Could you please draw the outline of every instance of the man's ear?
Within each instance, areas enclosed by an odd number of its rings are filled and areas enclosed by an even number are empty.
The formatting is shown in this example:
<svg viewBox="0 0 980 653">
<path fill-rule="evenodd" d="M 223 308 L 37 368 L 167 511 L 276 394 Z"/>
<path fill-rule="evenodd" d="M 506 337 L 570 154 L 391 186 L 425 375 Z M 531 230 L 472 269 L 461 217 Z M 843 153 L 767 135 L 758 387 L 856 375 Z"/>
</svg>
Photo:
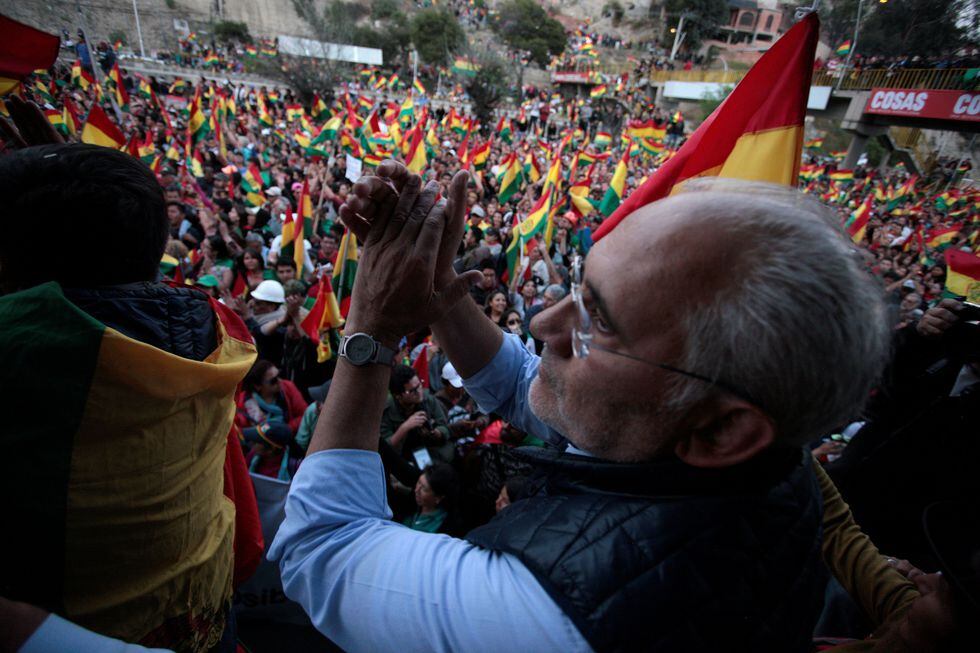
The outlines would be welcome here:
<svg viewBox="0 0 980 653">
<path fill-rule="evenodd" d="M 722 397 L 700 411 L 694 423 L 689 426 L 689 434 L 675 445 L 675 455 L 685 463 L 694 467 L 713 468 L 727 467 L 747 461 L 772 444 L 775 439 L 775 428 L 771 418 L 754 405 L 735 397 Z"/>
</svg>

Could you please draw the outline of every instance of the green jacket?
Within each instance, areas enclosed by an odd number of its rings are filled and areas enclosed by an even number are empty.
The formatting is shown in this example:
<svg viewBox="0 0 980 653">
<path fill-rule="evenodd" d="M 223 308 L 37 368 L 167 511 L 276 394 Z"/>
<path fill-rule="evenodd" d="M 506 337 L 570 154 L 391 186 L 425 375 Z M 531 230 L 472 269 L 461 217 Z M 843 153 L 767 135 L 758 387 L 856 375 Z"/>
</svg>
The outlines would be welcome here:
<svg viewBox="0 0 980 653">
<path fill-rule="evenodd" d="M 450 432 L 446 414 L 441 403 L 426 389 L 421 404 L 416 408 L 404 413 L 399 403 L 389 395 L 381 420 L 380 435 L 390 442 L 397 429 L 410 415 L 418 410 L 423 410 L 434 422 L 434 435 L 438 437 L 438 441 L 431 440 L 427 442 L 422 442 L 422 435 L 417 428 L 397 445 L 392 445 L 398 453 L 410 460 L 412 451 L 425 446 L 433 460 L 449 462 L 453 459 L 454 445 L 450 438 Z"/>
</svg>

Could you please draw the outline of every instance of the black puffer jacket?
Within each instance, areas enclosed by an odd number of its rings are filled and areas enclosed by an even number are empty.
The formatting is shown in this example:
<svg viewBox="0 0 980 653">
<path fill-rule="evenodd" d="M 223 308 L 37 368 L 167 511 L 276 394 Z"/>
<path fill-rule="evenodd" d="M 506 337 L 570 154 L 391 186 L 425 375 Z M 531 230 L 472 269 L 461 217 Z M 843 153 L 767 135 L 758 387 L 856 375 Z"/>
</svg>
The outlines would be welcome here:
<svg viewBox="0 0 980 653">
<path fill-rule="evenodd" d="M 519 450 L 538 467 L 539 493 L 504 509 L 492 522 L 469 533 L 466 539 L 484 548 L 515 554 L 529 569 L 596 651 L 717 652 L 809 651 L 812 630 L 821 609 L 826 575 L 820 559 L 822 500 L 808 457 L 798 450 L 772 451 L 738 467 L 719 470 L 694 469 L 676 460 L 648 465 L 614 464 L 586 457 L 534 449 Z"/>
<path fill-rule="evenodd" d="M 63 288 L 66 298 L 93 318 L 131 338 L 184 358 L 199 361 L 207 357 L 217 346 L 213 311 L 205 294 L 190 287 L 176 288 L 157 282 L 141 282 L 95 288 Z"/>
</svg>

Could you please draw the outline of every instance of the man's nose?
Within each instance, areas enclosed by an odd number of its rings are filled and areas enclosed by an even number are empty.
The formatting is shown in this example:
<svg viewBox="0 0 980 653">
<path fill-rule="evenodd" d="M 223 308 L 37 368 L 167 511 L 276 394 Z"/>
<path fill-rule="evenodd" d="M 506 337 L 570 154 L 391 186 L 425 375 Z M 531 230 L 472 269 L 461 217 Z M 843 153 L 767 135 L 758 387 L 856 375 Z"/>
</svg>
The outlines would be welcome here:
<svg viewBox="0 0 980 653">
<path fill-rule="evenodd" d="M 563 357 L 569 357 L 573 354 L 571 338 L 571 333 L 574 322 L 574 304 L 570 295 L 549 308 L 543 310 L 532 319 L 529 327 L 533 336 L 543 341 L 554 354 Z"/>
</svg>

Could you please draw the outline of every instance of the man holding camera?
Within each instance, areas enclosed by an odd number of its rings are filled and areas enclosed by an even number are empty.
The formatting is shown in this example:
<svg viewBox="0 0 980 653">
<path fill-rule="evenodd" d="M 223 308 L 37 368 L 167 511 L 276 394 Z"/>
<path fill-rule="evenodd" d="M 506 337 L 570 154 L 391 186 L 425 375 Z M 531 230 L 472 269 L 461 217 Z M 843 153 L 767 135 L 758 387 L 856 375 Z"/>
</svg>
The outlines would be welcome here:
<svg viewBox="0 0 980 653">
<path fill-rule="evenodd" d="M 389 387 L 390 395 L 381 418 L 381 434 L 396 451 L 408 460 L 438 462 L 451 462 L 454 454 L 447 417 L 442 405 L 422 384 L 414 369 L 406 365 L 398 365 L 392 371 Z M 425 464 L 419 464 L 421 470 Z"/>
</svg>

